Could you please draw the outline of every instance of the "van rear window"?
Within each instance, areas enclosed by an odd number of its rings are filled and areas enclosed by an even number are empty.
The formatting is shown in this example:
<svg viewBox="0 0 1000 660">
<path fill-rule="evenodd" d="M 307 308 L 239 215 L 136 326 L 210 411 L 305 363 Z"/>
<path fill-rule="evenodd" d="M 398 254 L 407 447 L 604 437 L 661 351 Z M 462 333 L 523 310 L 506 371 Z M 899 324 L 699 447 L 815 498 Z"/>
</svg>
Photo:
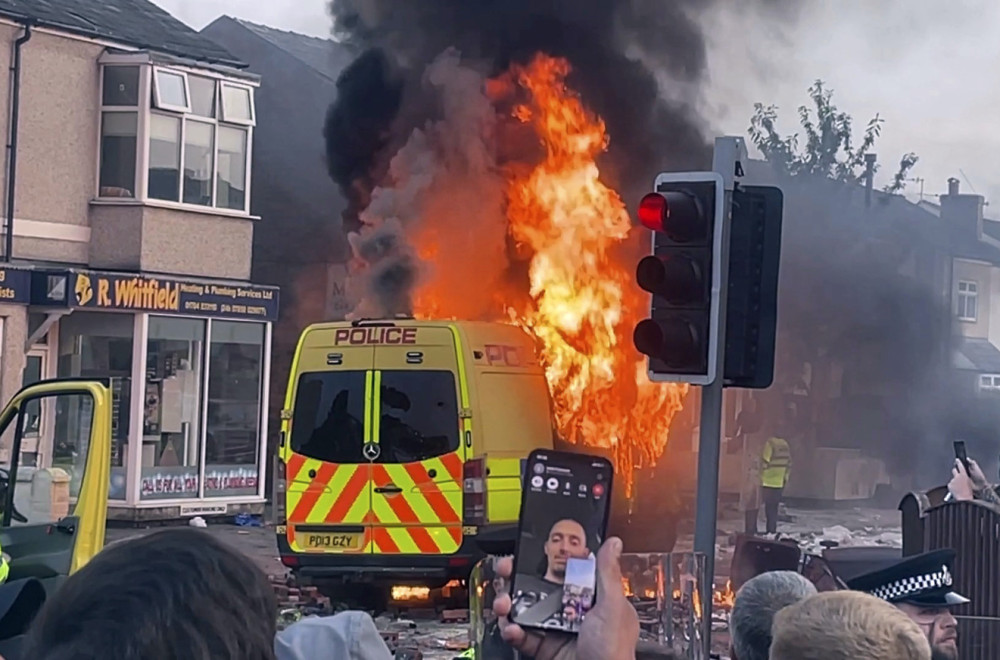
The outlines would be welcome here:
<svg viewBox="0 0 1000 660">
<path fill-rule="evenodd" d="M 456 451 L 460 448 L 460 425 L 455 378 L 451 371 L 381 371 L 380 406 L 378 411 L 380 452 L 377 463 L 401 463 L 418 462 Z M 299 379 L 294 403 L 290 447 L 295 452 L 320 461 L 342 464 L 367 463 L 363 453 L 365 438 L 365 397 L 366 371 L 330 371 L 302 374 Z"/>
<path fill-rule="evenodd" d="M 335 463 L 360 463 L 367 462 L 362 453 L 364 442 L 365 382 L 367 374 L 363 371 L 332 371 L 302 374 L 299 379 L 294 403 L 290 446 L 293 451 L 314 459 Z"/>
<path fill-rule="evenodd" d="M 460 447 L 458 406 L 455 379 L 451 371 L 414 370 L 381 371 L 379 443 L 381 451 L 378 463 L 405 463 L 422 461 L 456 451 Z"/>
</svg>

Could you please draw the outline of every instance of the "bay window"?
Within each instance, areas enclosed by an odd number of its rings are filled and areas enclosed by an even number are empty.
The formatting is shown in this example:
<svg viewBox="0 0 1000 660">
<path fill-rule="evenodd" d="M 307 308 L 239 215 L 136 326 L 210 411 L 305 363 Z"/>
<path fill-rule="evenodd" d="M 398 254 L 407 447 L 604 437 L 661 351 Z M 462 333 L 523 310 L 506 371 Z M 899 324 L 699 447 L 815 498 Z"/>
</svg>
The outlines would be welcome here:
<svg viewBox="0 0 1000 660">
<path fill-rule="evenodd" d="M 101 199 L 128 198 L 170 203 L 197 208 L 214 208 L 228 212 L 249 213 L 250 156 L 255 122 L 254 83 L 225 78 L 218 72 L 193 70 L 154 65 L 147 58 L 140 62 L 132 54 L 106 57 L 102 67 L 99 180 L 97 197 Z"/>
</svg>

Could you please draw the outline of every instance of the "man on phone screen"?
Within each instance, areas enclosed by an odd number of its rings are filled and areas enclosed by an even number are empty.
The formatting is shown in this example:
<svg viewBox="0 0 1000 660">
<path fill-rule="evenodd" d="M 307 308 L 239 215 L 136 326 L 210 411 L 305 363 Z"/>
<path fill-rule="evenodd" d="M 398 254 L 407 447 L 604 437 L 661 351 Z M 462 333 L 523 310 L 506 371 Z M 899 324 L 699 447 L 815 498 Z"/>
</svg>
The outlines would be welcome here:
<svg viewBox="0 0 1000 660">
<path fill-rule="evenodd" d="M 514 595 L 513 604 L 515 619 L 540 604 L 551 595 L 558 595 L 557 602 L 545 608 L 554 610 L 546 619 L 561 614 L 561 588 L 565 580 L 567 561 L 571 558 L 586 558 L 591 554 L 586 542 L 586 532 L 582 524 L 575 520 L 567 518 L 556 521 L 550 529 L 543 547 L 545 557 L 544 563 L 536 575 L 526 572 L 531 569 L 526 566 L 518 566 L 518 573 L 514 580 L 518 592 Z"/>
</svg>

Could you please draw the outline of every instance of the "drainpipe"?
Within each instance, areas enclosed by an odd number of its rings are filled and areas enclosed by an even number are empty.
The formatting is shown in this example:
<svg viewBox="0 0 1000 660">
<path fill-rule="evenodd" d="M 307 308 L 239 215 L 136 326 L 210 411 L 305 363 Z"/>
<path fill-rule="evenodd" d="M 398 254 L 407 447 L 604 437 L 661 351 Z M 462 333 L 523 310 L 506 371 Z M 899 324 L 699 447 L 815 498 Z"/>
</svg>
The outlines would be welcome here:
<svg viewBox="0 0 1000 660">
<path fill-rule="evenodd" d="M 16 175 L 20 95 L 21 47 L 30 40 L 32 35 L 32 23 L 24 23 L 24 33 L 14 43 L 12 62 L 10 69 L 11 77 L 11 98 L 9 131 L 7 148 L 8 152 L 7 185 L 7 203 L 5 227 L 5 248 L 3 256 L 4 261 L 11 262 L 13 247 L 13 234 Z"/>
</svg>

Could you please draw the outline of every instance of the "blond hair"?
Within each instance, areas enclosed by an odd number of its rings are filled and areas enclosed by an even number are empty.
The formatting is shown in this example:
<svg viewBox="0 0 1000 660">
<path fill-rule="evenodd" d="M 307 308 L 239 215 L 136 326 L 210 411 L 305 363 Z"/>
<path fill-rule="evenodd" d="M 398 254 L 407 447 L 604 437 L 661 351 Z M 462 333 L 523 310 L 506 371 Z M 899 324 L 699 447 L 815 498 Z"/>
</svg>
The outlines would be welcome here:
<svg viewBox="0 0 1000 660">
<path fill-rule="evenodd" d="M 781 610 L 775 615 L 770 660 L 856 660 L 860 658 L 876 658 L 880 660 L 931 660 L 931 649 L 926 636 L 908 616 L 887 602 L 860 592 L 839 591 L 822 593 Z"/>
</svg>

